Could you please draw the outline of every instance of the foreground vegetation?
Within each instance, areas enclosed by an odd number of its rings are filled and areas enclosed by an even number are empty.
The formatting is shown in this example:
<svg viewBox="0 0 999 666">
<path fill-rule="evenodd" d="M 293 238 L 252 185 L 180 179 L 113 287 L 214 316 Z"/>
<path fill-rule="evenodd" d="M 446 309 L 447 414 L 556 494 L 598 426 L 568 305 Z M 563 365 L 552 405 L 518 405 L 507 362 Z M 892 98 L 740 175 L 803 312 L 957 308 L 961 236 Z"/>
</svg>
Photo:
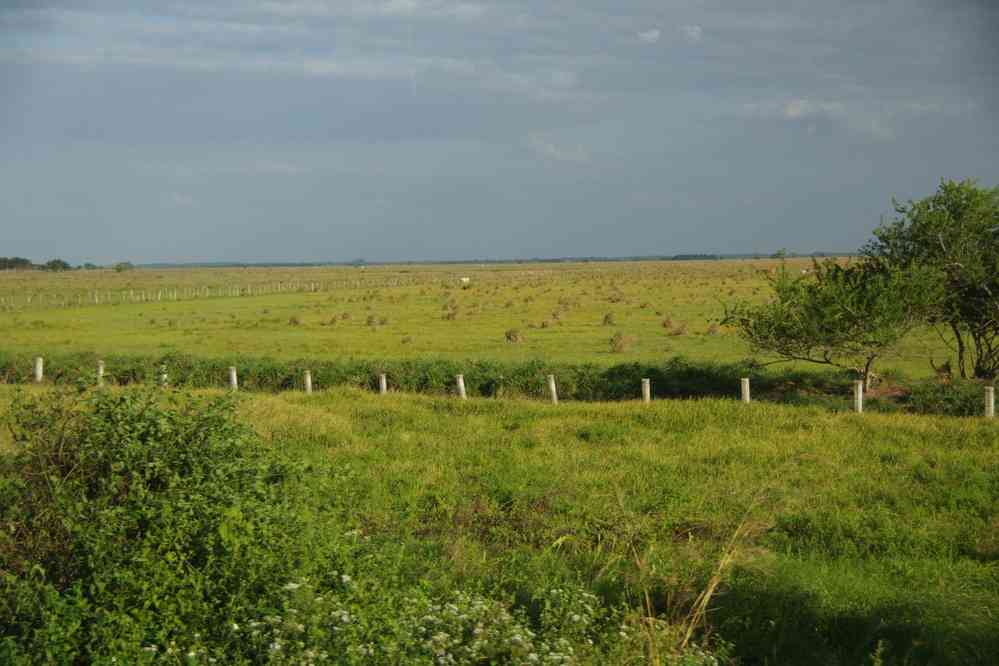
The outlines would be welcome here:
<svg viewBox="0 0 999 666">
<path fill-rule="evenodd" d="M 178 663 L 474 663 L 634 663 L 644 660 L 681 663 L 938 664 L 991 663 L 999 650 L 999 449 L 997 424 L 988 421 L 872 414 L 862 415 L 713 399 L 641 403 L 544 405 L 536 402 L 401 395 L 379 396 L 351 388 L 315 394 L 241 395 L 231 407 L 219 393 L 113 389 L 78 395 L 32 389 L 6 411 L 15 428 L 5 435 L 0 497 L 2 590 L 0 660 L 17 662 Z"/>
</svg>

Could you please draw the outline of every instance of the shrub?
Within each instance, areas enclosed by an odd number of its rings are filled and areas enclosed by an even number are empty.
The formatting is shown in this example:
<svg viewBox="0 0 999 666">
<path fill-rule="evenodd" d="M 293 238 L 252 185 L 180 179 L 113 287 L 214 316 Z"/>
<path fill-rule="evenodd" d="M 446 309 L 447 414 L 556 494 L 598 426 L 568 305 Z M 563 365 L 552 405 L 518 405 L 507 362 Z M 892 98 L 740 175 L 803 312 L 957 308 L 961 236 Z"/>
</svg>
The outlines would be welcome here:
<svg viewBox="0 0 999 666">
<path fill-rule="evenodd" d="M 514 343 L 518 343 L 522 341 L 522 337 L 520 333 L 517 329 L 508 329 L 505 333 L 505 338 L 507 342 Z"/>
<path fill-rule="evenodd" d="M 974 381 L 958 381 L 953 382 L 925 381 L 914 384 L 909 395 L 904 400 L 910 411 L 917 413 L 956 416 L 981 416 L 984 410 L 984 393 L 982 384 Z"/>
<path fill-rule="evenodd" d="M 34 397 L 17 396 L 8 417 L 16 452 L 0 460 L 0 516 L 6 536 L 0 542 L 0 627 L 8 640 L 2 648 L 17 662 L 15 649 L 46 663 L 92 663 L 114 655 L 123 663 L 146 663 L 149 656 L 141 647 L 172 642 L 195 652 L 194 639 L 219 640 L 233 609 L 258 604 L 276 580 L 286 580 L 300 554 L 298 520 L 287 507 L 284 484 L 294 470 L 267 457 L 250 430 L 233 422 L 230 400 L 163 399 L 161 392 L 61 392 Z"/>
</svg>

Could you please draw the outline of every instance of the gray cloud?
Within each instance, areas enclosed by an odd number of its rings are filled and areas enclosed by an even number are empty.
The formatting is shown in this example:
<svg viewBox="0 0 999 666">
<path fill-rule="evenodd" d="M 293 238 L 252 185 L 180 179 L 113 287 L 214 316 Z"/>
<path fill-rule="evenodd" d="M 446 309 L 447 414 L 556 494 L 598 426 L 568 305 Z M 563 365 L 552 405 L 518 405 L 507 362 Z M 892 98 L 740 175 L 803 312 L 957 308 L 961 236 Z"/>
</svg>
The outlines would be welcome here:
<svg viewBox="0 0 999 666">
<path fill-rule="evenodd" d="M 39 0 L 4 3 L 0 10 L 0 174 L 5 186 L 0 213 L 8 253 L 50 252 L 85 259 L 115 258 L 318 259 L 496 256 L 851 248 L 860 244 L 894 196 L 926 194 L 942 176 L 993 178 L 999 154 L 996 65 L 999 6 L 981 1 L 794 2 L 780 6 L 760 0 L 724 4 L 691 0 L 577 0 L 540 3 L 526 0 L 161 0 Z"/>
</svg>

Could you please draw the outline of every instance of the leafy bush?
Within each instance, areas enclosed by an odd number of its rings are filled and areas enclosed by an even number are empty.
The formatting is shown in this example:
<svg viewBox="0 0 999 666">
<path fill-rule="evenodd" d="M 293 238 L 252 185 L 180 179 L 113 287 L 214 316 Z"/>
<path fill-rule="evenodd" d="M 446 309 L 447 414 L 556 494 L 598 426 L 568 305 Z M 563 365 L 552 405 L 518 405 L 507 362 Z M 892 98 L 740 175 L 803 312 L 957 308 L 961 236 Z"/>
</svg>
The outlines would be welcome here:
<svg viewBox="0 0 999 666">
<path fill-rule="evenodd" d="M 160 392 L 61 392 L 50 395 L 15 398 L 8 420 L 17 451 L 0 462 L 0 520 L 5 527 L 0 542 L 0 660 L 20 658 L 39 663 L 90 663 L 114 655 L 126 663 L 138 663 L 149 656 L 144 647 L 174 643 L 189 651 L 197 641 L 225 642 L 220 633 L 234 614 L 265 597 L 274 580 L 286 580 L 296 563 L 296 520 L 286 505 L 285 482 L 294 470 L 267 457 L 249 430 L 233 422 L 229 400 L 165 400 Z"/>
<path fill-rule="evenodd" d="M 982 384 L 974 381 L 959 381 L 944 383 L 937 381 L 925 381 L 913 385 L 910 393 L 904 401 L 910 411 L 917 413 L 956 416 L 981 416 L 984 411 L 984 392 Z"/>
</svg>

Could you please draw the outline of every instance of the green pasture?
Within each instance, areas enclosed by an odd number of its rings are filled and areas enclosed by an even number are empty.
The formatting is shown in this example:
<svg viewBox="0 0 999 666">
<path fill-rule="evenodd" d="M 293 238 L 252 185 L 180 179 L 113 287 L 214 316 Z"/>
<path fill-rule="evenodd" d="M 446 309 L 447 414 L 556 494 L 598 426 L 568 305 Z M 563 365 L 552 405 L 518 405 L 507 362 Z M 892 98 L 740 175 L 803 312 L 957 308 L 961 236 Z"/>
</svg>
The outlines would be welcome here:
<svg viewBox="0 0 999 666">
<path fill-rule="evenodd" d="M 355 269 L 208 269 L 104 274 L 102 286 L 115 293 L 163 289 L 174 283 L 192 290 L 200 285 L 257 285 L 277 283 L 334 284 L 346 275 L 357 278 L 357 286 L 330 287 L 328 291 L 65 307 L 22 307 L 0 312 L 0 331 L 4 350 L 24 353 L 71 352 L 157 356 L 178 353 L 207 357 L 240 355 L 284 359 L 388 359 L 427 358 L 520 361 L 531 359 L 610 365 L 625 362 L 652 362 L 678 355 L 699 361 L 728 362 L 744 359 L 750 352 L 731 330 L 717 326 L 726 304 L 740 299 L 759 300 L 767 297 L 765 274 L 776 262 L 750 260 L 706 262 L 641 262 L 614 264 L 542 264 L 515 266 L 382 267 L 365 272 Z M 930 331 L 912 336 L 897 353 L 880 364 L 917 378 L 930 374 L 929 357 L 946 358 L 947 346 Z M 96 280 L 82 271 L 73 274 L 39 275 L 0 274 L 0 292 L 14 280 L 29 281 L 34 294 L 70 292 L 72 279 Z M 792 260 L 792 270 L 808 270 L 808 260 Z M 622 343 L 615 349 L 609 341 L 619 333 Z M 464 289 L 459 278 L 471 278 Z"/>
</svg>

